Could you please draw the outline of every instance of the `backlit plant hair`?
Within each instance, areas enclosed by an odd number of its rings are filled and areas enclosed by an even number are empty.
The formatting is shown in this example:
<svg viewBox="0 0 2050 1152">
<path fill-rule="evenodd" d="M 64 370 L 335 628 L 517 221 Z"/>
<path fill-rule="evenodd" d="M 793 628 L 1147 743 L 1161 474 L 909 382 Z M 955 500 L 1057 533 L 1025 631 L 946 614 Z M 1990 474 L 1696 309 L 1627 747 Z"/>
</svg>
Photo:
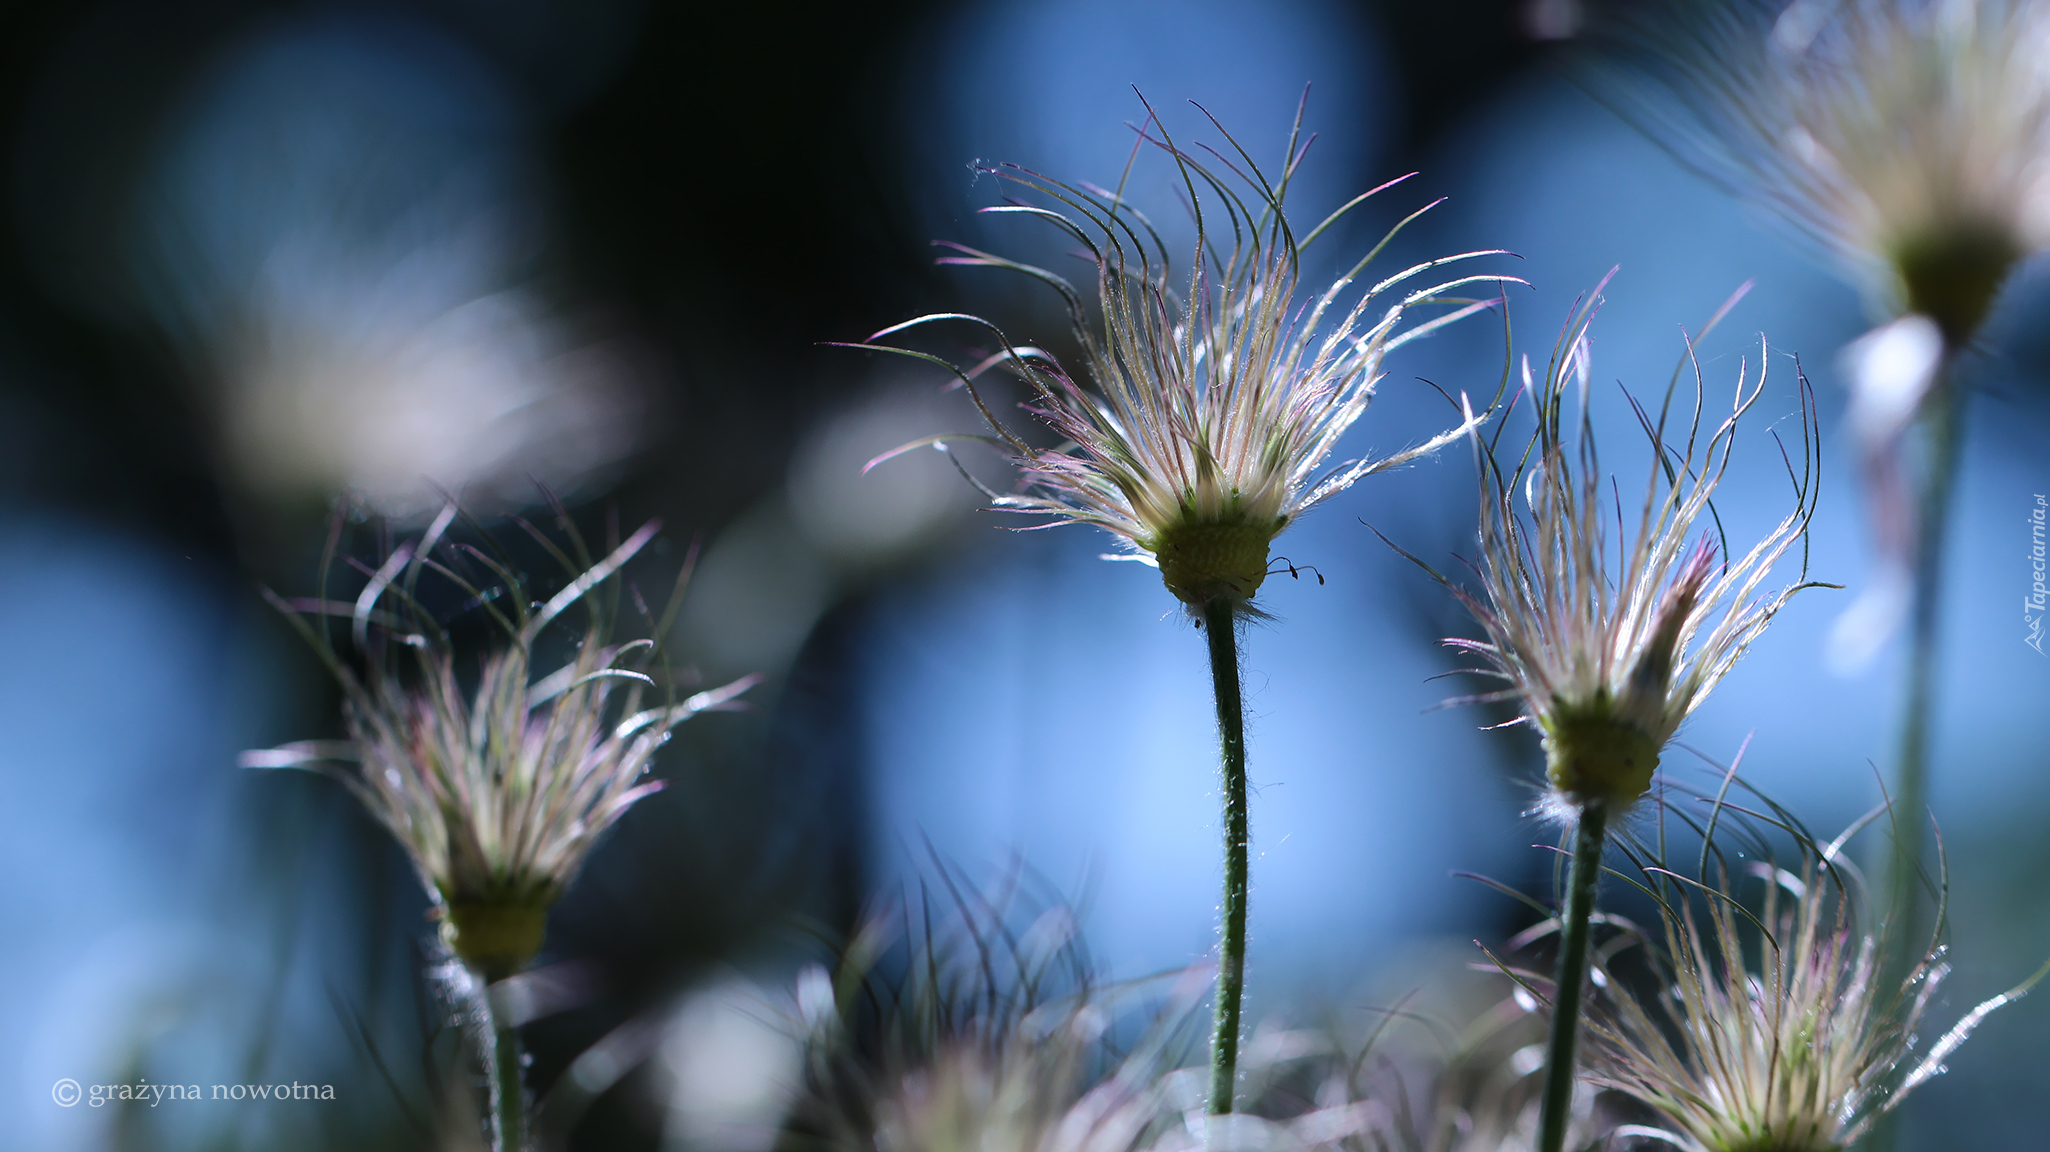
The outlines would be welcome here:
<svg viewBox="0 0 2050 1152">
<path fill-rule="evenodd" d="M 327 584 L 342 525 L 337 518 L 317 597 L 301 601 L 264 593 L 319 654 L 342 688 L 347 741 L 304 741 L 242 756 L 244 767 L 314 769 L 341 781 L 403 846 L 434 903 L 446 946 L 483 984 L 503 980 L 527 966 L 542 945 L 548 911 L 562 897 L 596 841 L 629 807 L 662 786 L 646 777 L 653 757 L 677 725 L 701 712 L 726 706 L 754 682 L 754 676 L 679 699 L 663 645 L 690 569 L 687 563 L 663 617 L 648 617 L 651 637 L 617 644 L 610 636 L 621 606 L 619 570 L 654 538 L 659 525 L 651 522 L 595 562 L 564 514 L 569 552 L 519 521 L 563 569 L 567 584 L 542 601 L 509 557 L 445 539 L 459 512 L 451 502 L 418 539 L 393 547 L 351 602 L 329 600 Z M 495 1046 L 494 1123 L 500 1149 L 522 1149 L 525 1107 L 514 1026 L 488 1011 Z M 445 622 L 423 602 L 420 584 L 431 573 L 492 622 L 497 638 L 478 659 L 474 679 L 466 675 Z M 567 662 L 543 676 L 532 670 L 546 633 L 575 608 L 584 619 Z M 327 624 L 334 616 L 349 620 L 355 658 L 336 650 Z"/>
<path fill-rule="evenodd" d="M 1839 259 L 1887 322 L 1846 351 L 1852 401 L 1847 416 L 1873 525 L 1875 570 L 1831 633 L 1831 659 L 1842 667 L 1862 667 L 1905 622 L 1909 630 L 1903 712 L 1889 790 L 1903 818 L 1879 878 L 1882 896 L 1905 916 L 1922 916 L 1923 827 L 1938 675 L 1943 554 L 1964 436 L 1966 391 L 1958 367 L 2008 280 L 2025 259 L 2050 247 L 2050 6 L 2027 0 L 1730 0 L 1703 4 L 1622 4 L 1602 27 L 1607 66 L 1590 74 L 1625 79 L 1612 87 L 1610 105 L 1698 171 L 1783 218 Z M 1892 956 L 1889 974 L 1898 976 L 1915 957 Z"/>
<path fill-rule="evenodd" d="M 1726 416 L 1714 418 L 1691 341 L 1656 412 L 1630 401 L 1652 451 L 1640 510 L 1629 520 L 1597 454 L 1591 414 L 1589 326 L 1607 277 L 1569 318 L 1542 378 L 1533 377 L 1526 357 L 1518 403 L 1529 400 L 1536 428 L 1525 445 L 1504 447 L 1505 425 L 1472 436 L 1481 483 L 1477 595 L 1432 572 L 1473 612 L 1487 639 L 1446 641 L 1481 658 L 1486 666 L 1472 671 L 1506 685 L 1473 701 L 1515 701 L 1543 741 L 1549 786 L 1546 808 L 1573 827 L 1538 1152 L 1558 1152 L 1565 1138 L 1590 927 L 1607 828 L 1648 789 L 1666 743 L 1794 594 L 1814 584 L 1802 580 L 1768 592 L 1763 582 L 1786 553 L 1805 538 L 1818 490 L 1818 451 L 1810 388 L 1797 371 L 1802 443 L 1798 463 L 1782 449 L 1794 506 L 1772 529 L 1740 554 L 1728 546 L 1711 500 L 1731 467 L 1739 422 L 1763 394 L 1767 353 L 1761 342 L 1757 375 L 1742 362 Z M 1679 392 L 1680 377 L 1691 365 L 1696 382 L 1691 405 Z M 1702 330 L 1705 336 L 1744 293 L 1741 289 Z M 1577 420 L 1567 410 L 1569 391 L 1578 403 Z"/>
<path fill-rule="evenodd" d="M 1019 199 L 983 211 L 1035 217 L 1082 246 L 1096 276 L 1093 316 L 1081 289 L 1054 272 L 959 245 L 941 262 L 1018 271 L 1051 287 L 1064 302 L 1087 369 L 1079 379 L 1044 350 L 1015 342 L 989 320 L 953 313 L 922 316 L 876 333 L 858 347 L 910 356 L 950 370 L 988 423 L 989 435 L 930 437 L 880 457 L 964 439 L 984 441 L 1009 454 L 1023 481 L 1014 494 L 983 490 L 997 509 L 1102 527 L 1152 566 L 1207 634 L 1222 747 L 1226 860 L 1211 1108 L 1232 1111 L 1243 977 L 1248 843 L 1243 726 L 1237 629 L 1270 569 L 1270 543 L 1301 513 L 1366 476 L 1434 451 L 1477 425 L 1485 413 L 1390 457 L 1325 466 L 1342 436 L 1368 408 L 1389 351 L 1489 305 L 1447 295 L 1462 285 L 1511 279 L 1481 274 L 1393 294 L 1421 274 L 1479 251 L 1427 261 L 1372 284 L 1346 303 L 1358 278 L 1414 212 L 1325 290 L 1297 303 L 1303 250 L 1385 185 L 1356 197 L 1300 236 L 1283 211 L 1289 186 L 1307 150 L 1299 109 L 1276 180 L 1225 132 L 1229 155 L 1211 149 L 1205 162 L 1174 142 L 1150 110 L 1131 155 L 1155 147 L 1177 167 L 1197 232 L 1186 266 L 1174 268 L 1166 241 L 1120 191 L 1068 184 L 1010 164 L 989 170 L 1055 208 Z M 997 350 L 970 367 L 877 341 L 941 321 L 968 324 L 997 341 Z M 999 419 L 978 382 L 990 369 L 1005 369 L 1028 386 L 1027 410 L 1062 440 L 1056 447 L 1040 448 Z M 1449 303 L 1451 312 L 1403 328 L 1410 308 Z"/>
<path fill-rule="evenodd" d="M 1635 886 L 1657 902 L 1661 940 L 1644 940 L 1655 979 L 1649 991 L 1620 976 L 1606 979 L 1590 1025 L 1592 1082 L 1633 1097 L 1660 1113 L 1664 1127 L 1630 1130 L 1691 1152 L 1838 1152 L 1861 1139 L 1912 1090 L 1945 1070 L 1945 1062 L 1990 1012 L 2027 994 L 2045 972 L 1975 1007 L 1923 1054 L 1916 1052 L 1916 1030 L 1949 970 L 1943 958 L 1941 909 L 1934 937 L 1912 941 L 1918 958 L 1897 981 L 1881 971 L 1881 939 L 1900 925 L 1869 924 L 1858 877 L 1841 851 L 1852 835 L 1885 812 L 1877 810 L 1828 844 L 1819 844 L 1780 810 L 1762 820 L 1795 840 L 1793 860 L 1771 844 L 1785 835 L 1751 835 L 1737 865 L 1715 840 L 1718 818 L 1731 816 L 1718 795 L 1706 828 L 1697 880 L 1640 860 Z"/>
<path fill-rule="evenodd" d="M 1797 592 L 1816 585 L 1801 580 L 1769 592 L 1764 581 L 1788 551 L 1803 542 L 1815 509 L 1819 444 L 1808 382 L 1797 374 L 1801 416 L 1801 459 L 1786 458 L 1794 505 L 1776 525 L 1741 554 L 1730 553 L 1711 500 L 1731 467 L 1739 422 L 1764 392 L 1768 352 L 1761 342 L 1756 375 L 1742 362 L 1726 416 L 1713 417 L 1692 347 L 1655 413 L 1628 399 L 1652 448 L 1639 509 L 1630 521 L 1601 466 L 1592 424 L 1590 326 L 1606 277 L 1564 328 L 1541 381 L 1524 360 L 1522 399 L 1530 401 L 1536 428 L 1524 446 L 1504 448 L 1505 425 L 1473 437 L 1482 489 L 1478 532 L 1480 595 L 1445 581 L 1486 632 L 1486 640 L 1451 639 L 1446 644 L 1480 656 L 1487 666 L 1474 671 L 1506 685 L 1471 702 L 1514 701 L 1543 740 L 1553 810 L 1570 817 L 1596 802 L 1618 815 L 1645 793 L 1666 743 Z M 1697 381 L 1691 405 L 1676 385 L 1691 364 Z M 1706 336 L 1743 294 L 1739 291 L 1700 334 Z M 1568 412 L 1568 393 L 1580 411 Z"/>
<path fill-rule="evenodd" d="M 936 856 L 916 892 L 868 913 L 831 965 L 810 965 L 796 980 L 794 1029 L 803 1035 L 807 1064 L 796 1103 L 785 1123 L 785 1145 L 848 1152 L 1124 1152 L 1156 1149 L 1163 1130 L 1180 1125 L 1162 1078 L 1190 1037 L 1189 1010 L 1200 1004 L 1201 984 L 1189 980 L 1144 1024 L 1130 1048 L 1114 1042 L 1118 1024 L 1133 1016 L 1133 995 L 1158 982 L 1108 983 L 1086 951 L 1077 914 L 1017 860 L 986 884 Z"/>
</svg>

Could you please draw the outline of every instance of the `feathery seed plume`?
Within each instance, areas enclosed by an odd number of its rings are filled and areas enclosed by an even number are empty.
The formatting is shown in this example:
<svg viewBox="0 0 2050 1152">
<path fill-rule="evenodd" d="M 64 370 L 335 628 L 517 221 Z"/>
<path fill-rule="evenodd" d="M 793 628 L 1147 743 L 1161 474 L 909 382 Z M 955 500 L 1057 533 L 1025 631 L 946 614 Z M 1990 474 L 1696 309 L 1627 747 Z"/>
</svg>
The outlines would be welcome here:
<svg viewBox="0 0 2050 1152">
<path fill-rule="evenodd" d="M 243 755 L 244 767 L 315 767 L 341 780 L 405 848 L 443 916 L 443 932 L 453 952 L 490 981 L 523 969 L 541 947 L 547 912 L 563 894 L 598 838 L 633 804 L 662 786 L 645 778 L 653 756 L 676 726 L 698 713 L 727 705 L 754 683 L 754 677 L 645 708 L 654 672 L 668 673 L 656 638 L 615 644 L 610 638 L 619 569 L 652 539 L 659 525 L 651 522 L 594 564 L 572 532 L 576 563 L 539 534 L 572 579 L 543 603 L 511 565 L 479 549 L 443 541 L 458 512 L 450 504 L 419 539 L 393 549 L 353 602 L 270 599 L 321 654 L 343 689 L 348 741 L 307 741 Z M 424 571 L 444 578 L 499 627 L 498 646 L 481 657 L 474 681 L 467 684 L 447 630 L 415 594 Z M 580 605 L 587 620 L 568 662 L 537 678 L 532 666 L 548 625 Z M 347 616 L 366 666 L 360 671 L 335 650 L 319 617 Z M 658 638 L 666 633 L 667 618 L 651 623 Z M 335 762 L 353 762 L 354 769 L 328 770 Z"/>
<path fill-rule="evenodd" d="M 1846 836 L 1827 846 L 1800 841 L 1800 859 L 1789 869 L 1770 859 L 1748 865 L 1744 878 L 1761 882 L 1763 897 L 1748 905 L 1723 864 L 1713 888 L 1681 881 L 1662 869 L 1646 868 L 1645 889 L 1658 895 L 1664 942 L 1653 958 L 1661 985 L 1657 994 L 1628 991 L 1624 979 L 1606 981 L 1613 993 L 1590 1024 L 1596 1084 L 1631 1095 L 1661 1113 L 1670 1128 L 1653 1134 L 1689 1152 L 1837 1152 L 1855 1142 L 1917 1086 L 1944 1070 L 1944 1062 L 1988 1013 L 2025 994 L 2043 974 L 1976 1007 L 1919 1059 L 1915 1053 L 1915 1030 L 1948 970 L 1940 945 L 1925 949 L 1897 986 L 1890 987 L 1879 965 L 1880 947 L 1862 920 L 1841 850 Z M 1723 859 L 1720 850 L 1709 849 L 1702 860 Z"/>
<path fill-rule="evenodd" d="M 1710 501 L 1730 466 L 1738 422 L 1760 397 L 1765 383 L 1764 346 L 1756 377 L 1742 364 L 1728 414 L 1703 434 L 1704 401 L 1698 367 L 1691 415 L 1675 409 L 1675 388 L 1655 412 L 1636 410 L 1654 450 L 1640 509 L 1627 520 L 1597 457 L 1589 410 L 1589 324 L 1600 301 L 1599 285 L 1565 327 L 1541 381 L 1524 360 L 1524 392 L 1532 403 L 1537 426 L 1527 446 L 1505 452 L 1499 437 L 1473 436 L 1481 478 L 1479 596 L 1445 581 L 1481 624 L 1486 640 L 1448 639 L 1447 644 L 1481 656 L 1488 667 L 1474 670 L 1508 685 L 1473 701 L 1516 700 L 1543 739 L 1554 798 L 1576 808 L 1598 800 L 1619 811 L 1647 790 L 1665 744 L 1793 595 L 1811 583 L 1760 592 L 1771 569 L 1806 534 L 1817 490 L 1815 429 L 1807 380 L 1800 380 L 1802 451 L 1798 462 L 1788 461 L 1795 505 L 1778 524 L 1741 554 L 1718 547 Z M 1564 406 L 1570 390 L 1580 407 L 1576 436 Z"/>
<path fill-rule="evenodd" d="M 1743 0 L 1735 4 L 1702 5 L 1691 15 L 1634 10 L 1618 26 L 1625 51 L 1638 53 L 1646 75 L 1679 97 L 1674 113 L 1648 126 L 1698 168 L 1780 215 L 1836 253 L 1889 315 L 1924 314 L 1936 322 L 1954 348 L 1970 340 L 2012 267 L 2050 241 L 2050 10 L 2025 0 Z M 1632 101 L 1630 115 L 1659 117 L 1659 112 Z"/>
<path fill-rule="evenodd" d="M 1003 268 L 1033 276 L 1061 294 L 1087 369 L 1079 378 L 1042 349 L 1016 344 L 988 320 L 956 314 L 927 315 L 878 332 L 861 346 L 932 360 L 954 372 L 986 419 L 994 436 L 937 436 L 895 450 L 869 466 L 912 448 L 977 438 L 1009 452 L 1022 474 L 1022 489 L 1010 495 L 985 491 L 998 508 L 1102 527 L 1160 570 L 1167 588 L 1195 611 L 1216 600 L 1244 608 L 1269 574 L 1269 543 L 1303 512 L 1368 475 L 1429 454 L 1468 430 L 1482 416 L 1390 456 L 1325 467 L 1339 440 L 1369 407 L 1387 352 L 1489 305 L 1445 295 L 1463 284 L 1512 280 L 1498 275 L 1472 275 L 1391 296 L 1398 287 L 1437 266 L 1494 252 L 1472 252 L 1426 261 L 1370 285 L 1348 304 L 1344 299 L 1394 231 L 1332 285 L 1298 302 L 1302 252 L 1353 208 L 1399 179 L 1358 196 L 1306 233 L 1299 234 L 1283 212 L 1289 184 L 1310 143 L 1300 140 L 1300 111 L 1283 168 L 1274 180 L 1225 134 L 1236 160 L 1217 154 L 1208 166 L 1170 139 L 1150 115 L 1133 154 L 1149 144 L 1169 156 L 1183 177 L 1198 236 L 1184 266 L 1177 269 L 1153 224 L 1116 191 L 1067 184 L 1010 164 L 989 170 L 1058 207 L 1016 200 L 983 211 L 1022 214 L 1046 221 L 1082 247 L 1095 272 L 1093 318 L 1080 289 L 1056 273 L 958 245 L 942 263 Z M 875 341 L 942 320 L 977 325 L 997 340 L 998 350 L 971 369 Z M 997 419 L 977 384 L 992 367 L 1015 373 L 1032 391 L 1028 409 L 1065 441 L 1056 448 L 1037 448 Z M 1427 304 L 1454 304 L 1450 312 L 1402 329 L 1408 310 Z"/>
</svg>

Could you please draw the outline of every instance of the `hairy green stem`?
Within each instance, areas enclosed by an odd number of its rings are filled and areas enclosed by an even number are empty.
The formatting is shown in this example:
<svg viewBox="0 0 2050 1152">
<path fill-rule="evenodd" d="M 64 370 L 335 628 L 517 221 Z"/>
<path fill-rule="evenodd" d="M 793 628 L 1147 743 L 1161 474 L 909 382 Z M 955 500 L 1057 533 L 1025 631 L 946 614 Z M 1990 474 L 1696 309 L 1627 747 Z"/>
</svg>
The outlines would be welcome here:
<svg viewBox="0 0 2050 1152">
<path fill-rule="evenodd" d="M 1222 929 L 1218 965 L 1209 1114 L 1221 1115 L 1233 1112 L 1243 990 L 1248 882 L 1248 827 L 1243 708 L 1234 601 L 1215 598 L 1203 608 L 1203 625 L 1207 636 L 1221 746 L 1223 794 L 1224 858 Z"/>
<path fill-rule="evenodd" d="M 1566 903 L 1562 916 L 1556 985 L 1547 1051 L 1537 1152 L 1562 1152 L 1570 1119 L 1576 1067 L 1576 1044 L 1580 1021 L 1582 996 L 1587 977 L 1591 923 L 1601 866 L 1607 816 L 1606 803 L 1596 799 L 1580 808 L 1567 883 Z"/>
<path fill-rule="evenodd" d="M 521 1053 L 517 1029 L 499 1006 L 493 1003 L 487 987 L 484 997 L 489 1016 L 492 1042 L 491 1059 L 491 1098 L 494 1134 L 494 1152 L 526 1152 L 528 1146 L 526 1128 L 526 1099 L 523 1081 Z"/>
</svg>

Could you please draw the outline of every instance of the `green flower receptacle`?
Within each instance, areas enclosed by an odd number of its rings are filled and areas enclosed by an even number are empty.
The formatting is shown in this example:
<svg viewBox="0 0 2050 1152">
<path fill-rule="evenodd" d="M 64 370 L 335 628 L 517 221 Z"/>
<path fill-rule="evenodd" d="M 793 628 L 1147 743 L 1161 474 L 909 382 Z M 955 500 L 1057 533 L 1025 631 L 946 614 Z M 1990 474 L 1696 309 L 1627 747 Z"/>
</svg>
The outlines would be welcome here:
<svg viewBox="0 0 2050 1152">
<path fill-rule="evenodd" d="M 1168 590 L 1196 609 L 1216 600 L 1249 601 L 1267 576 L 1269 545 L 1285 523 L 1266 525 L 1243 523 L 1182 523 L 1162 531 L 1150 544 Z"/>
<path fill-rule="evenodd" d="M 531 901 L 483 901 L 452 901 L 447 906 L 442 932 L 452 952 L 491 983 L 521 972 L 539 952 L 545 933 L 548 904 Z"/>
<path fill-rule="evenodd" d="M 1943 234 L 1913 238 L 1894 245 L 1890 254 L 1907 311 L 1930 317 L 1939 327 L 1949 348 L 1962 348 L 1979 329 L 2001 287 L 2023 252 L 2006 232 L 1991 226 L 1983 228 L 1959 228 Z"/>
<path fill-rule="evenodd" d="M 1553 788 L 1579 807 L 1595 801 L 1605 802 L 1611 811 L 1618 811 L 1633 803 L 1648 790 L 1660 758 L 1660 744 L 1636 724 L 1604 711 L 1590 713 L 1553 715 L 1543 722 L 1548 778 Z"/>
</svg>

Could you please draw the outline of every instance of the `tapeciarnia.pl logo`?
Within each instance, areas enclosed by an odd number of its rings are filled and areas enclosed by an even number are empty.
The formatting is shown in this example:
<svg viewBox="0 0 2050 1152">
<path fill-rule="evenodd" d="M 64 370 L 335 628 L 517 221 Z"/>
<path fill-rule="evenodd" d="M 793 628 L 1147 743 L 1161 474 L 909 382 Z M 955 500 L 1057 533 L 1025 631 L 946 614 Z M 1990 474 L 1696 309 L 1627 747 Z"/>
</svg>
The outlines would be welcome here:
<svg viewBox="0 0 2050 1152">
<path fill-rule="evenodd" d="M 2050 607 L 2050 589 L 2046 589 L 2046 513 L 2050 513 L 2050 503 L 2044 494 L 2036 494 L 2029 518 L 2031 535 L 2030 558 L 2032 583 L 2024 605 L 2025 643 L 2040 654 L 2045 654 L 2044 641 L 2046 607 Z"/>
</svg>

